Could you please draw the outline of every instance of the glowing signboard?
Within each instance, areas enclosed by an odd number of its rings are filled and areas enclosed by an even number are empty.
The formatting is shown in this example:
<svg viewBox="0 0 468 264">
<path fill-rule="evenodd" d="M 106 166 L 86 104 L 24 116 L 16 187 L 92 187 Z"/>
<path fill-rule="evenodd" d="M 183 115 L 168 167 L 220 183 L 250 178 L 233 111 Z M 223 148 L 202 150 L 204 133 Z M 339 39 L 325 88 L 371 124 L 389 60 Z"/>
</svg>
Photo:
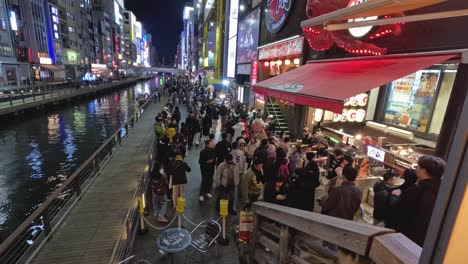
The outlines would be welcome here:
<svg viewBox="0 0 468 264">
<path fill-rule="evenodd" d="M 58 10 L 56 6 L 50 4 L 51 23 L 52 27 L 52 32 L 53 38 L 57 40 L 60 39 L 59 27 L 59 23 Z"/>
</svg>

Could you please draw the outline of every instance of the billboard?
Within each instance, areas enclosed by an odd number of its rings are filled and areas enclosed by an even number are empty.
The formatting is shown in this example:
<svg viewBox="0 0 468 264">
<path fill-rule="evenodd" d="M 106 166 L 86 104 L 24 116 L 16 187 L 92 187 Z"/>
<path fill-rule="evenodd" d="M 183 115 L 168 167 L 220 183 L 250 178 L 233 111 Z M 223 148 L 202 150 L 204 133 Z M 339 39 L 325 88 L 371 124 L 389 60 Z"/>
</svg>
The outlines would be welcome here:
<svg viewBox="0 0 468 264">
<path fill-rule="evenodd" d="M 135 32 L 135 38 L 137 39 L 141 39 L 142 37 L 142 26 L 141 22 L 137 21 L 135 24 L 134 28 Z"/>
<path fill-rule="evenodd" d="M 216 51 L 216 26 L 211 26 L 208 32 L 208 34 L 206 42 L 207 55 L 208 67 L 214 67 L 214 63 Z"/>
<path fill-rule="evenodd" d="M 238 14 L 239 0 L 231 0 L 229 21 L 228 44 L 227 72 L 226 73 L 227 77 L 234 78 L 235 76 L 236 57 L 237 39 Z"/>
<path fill-rule="evenodd" d="M 249 63 L 253 60 L 256 60 L 257 55 L 257 51 L 259 31 L 260 9 L 256 9 L 246 17 L 239 23 L 238 35 L 237 52 L 237 63 Z"/>
</svg>

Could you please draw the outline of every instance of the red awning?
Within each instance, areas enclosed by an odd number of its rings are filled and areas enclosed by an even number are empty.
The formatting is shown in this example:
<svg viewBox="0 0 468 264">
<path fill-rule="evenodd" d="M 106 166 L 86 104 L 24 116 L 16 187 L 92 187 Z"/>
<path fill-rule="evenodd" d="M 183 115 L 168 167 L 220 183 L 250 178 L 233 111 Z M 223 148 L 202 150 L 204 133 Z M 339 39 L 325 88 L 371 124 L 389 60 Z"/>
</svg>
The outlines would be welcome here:
<svg viewBox="0 0 468 264">
<path fill-rule="evenodd" d="M 420 70 L 445 61 L 458 55 L 459 54 L 444 54 L 442 55 L 403 56 L 363 58 L 309 62 L 305 65 L 275 77 L 258 83 L 254 85 L 254 92 L 298 104 L 319 108 L 337 113 L 341 113 L 343 108 L 344 100 L 348 98 L 373 89 Z"/>
</svg>

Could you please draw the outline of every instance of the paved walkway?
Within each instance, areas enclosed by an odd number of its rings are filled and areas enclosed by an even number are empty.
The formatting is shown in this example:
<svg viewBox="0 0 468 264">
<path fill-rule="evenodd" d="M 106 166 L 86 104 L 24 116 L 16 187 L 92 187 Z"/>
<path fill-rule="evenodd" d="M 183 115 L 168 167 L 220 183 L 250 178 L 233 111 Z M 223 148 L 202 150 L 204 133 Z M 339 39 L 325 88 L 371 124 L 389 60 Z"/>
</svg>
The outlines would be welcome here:
<svg viewBox="0 0 468 264">
<path fill-rule="evenodd" d="M 108 263 L 112 254 L 116 241 L 120 238 L 122 225 L 136 189 L 138 178 L 145 168 L 147 154 L 154 136 L 153 127 L 155 114 L 162 109 L 162 103 L 152 104 L 148 109 L 147 109 L 127 140 L 120 147 L 89 189 L 83 195 L 81 199 L 71 211 L 57 231 L 52 236 L 32 262 L 37 264 L 74 263 Z"/>
<path fill-rule="evenodd" d="M 198 162 L 199 154 L 203 147 L 194 147 L 188 151 L 186 161 L 192 170 L 188 175 L 188 183 L 186 187 L 186 205 L 184 214 L 193 222 L 198 223 L 204 220 L 212 219 L 216 220 L 219 216 L 215 210 L 216 197 L 214 194 L 214 187 L 212 193 L 214 197 L 202 203 L 199 200 L 199 190 L 201 182 L 201 176 Z M 175 255 L 175 264 L 193 263 L 208 264 L 214 263 L 229 264 L 235 264 L 239 263 L 239 256 L 235 241 L 232 235 L 231 227 L 238 223 L 238 217 L 229 216 L 227 226 L 229 229 L 227 233 L 230 239 L 229 246 L 224 246 L 216 245 L 214 249 L 210 251 L 202 258 L 202 254 L 189 247 L 182 252 Z M 168 258 L 161 258 L 156 245 L 156 239 L 161 231 L 148 227 L 149 232 L 141 236 L 137 236 L 135 243 L 135 259 L 138 260 L 144 259 L 150 263 L 172 263 Z M 152 212 L 152 208 L 148 208 L 149 212 L 147 218 L 154 226 L 163 226 L 156 221 Z M 168 204 L 168 219 L 171 219 L 175 213 L 171 204 Z M 190 231 L 194 229 L 194 225 L 184 220 L 182 225 Z M 187 115 L 185 107 L 181 107 L 182 119 L 184 123 Z M 176 227 L 178 221 L 175 221 L 172 227 Z"/>
</svg>

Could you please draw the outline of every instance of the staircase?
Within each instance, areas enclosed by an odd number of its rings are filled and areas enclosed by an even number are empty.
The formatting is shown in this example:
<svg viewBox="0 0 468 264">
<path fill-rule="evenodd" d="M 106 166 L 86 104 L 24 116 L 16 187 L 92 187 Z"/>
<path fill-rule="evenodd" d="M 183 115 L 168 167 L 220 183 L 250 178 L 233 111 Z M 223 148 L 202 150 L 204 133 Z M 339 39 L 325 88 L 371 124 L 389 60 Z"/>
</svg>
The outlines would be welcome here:
<svg viewBox="0 0 468 264">
<path fill-rule="evenodd" d="M 271 115 L 275 117 L 275 118 L 278 122 L 277 125 L 275 129 L 275 135 L 278 136 L 281 131 L 285 131 L 286 135 L 286 136 L 290 136 L 289 129 L 284 116 L 278 104 L 274 102 L 270 98 L 266 106 L 267 115 Z"/>
</svg>

